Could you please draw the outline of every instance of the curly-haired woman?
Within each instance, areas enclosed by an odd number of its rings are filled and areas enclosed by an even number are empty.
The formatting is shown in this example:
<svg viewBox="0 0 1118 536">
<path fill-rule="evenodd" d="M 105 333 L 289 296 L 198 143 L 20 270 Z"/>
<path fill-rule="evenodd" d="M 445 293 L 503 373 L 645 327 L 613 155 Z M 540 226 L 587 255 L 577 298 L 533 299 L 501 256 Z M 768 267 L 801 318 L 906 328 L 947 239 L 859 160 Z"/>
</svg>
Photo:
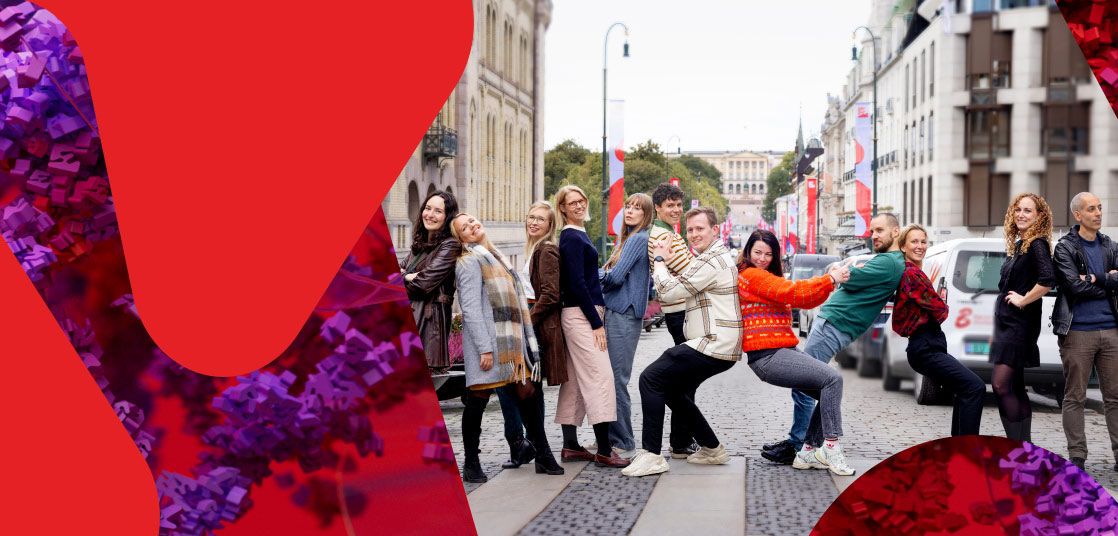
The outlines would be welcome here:
<svg viewBox="0 0 1118 536">
<path fill-rule="evenodd" d="M 1045 200 L 1037 194 L 1024 193 L 1017 196 L 1010 205 L 1005 216 L 1004 227 L 1007 256 L 1002 267 L 994 313 L 994 329 L 989 360 L 993 364 L 992 383 L 998 403 L 1000 416 L 1008 438 L 1030 442 L 1031 422 L 1031 406 L 1024 385 L 1024 368 L 1039 366 L 1039 350 L 1037 344 L 1041 328 L 1041 299 L 1056 283 L 1051 254 L 1052 214 Z"/>
<path fill-rule="evenodd" d="M 455 264 L 461 252 L 461 243 L 450 235 L 450 222 L 458 214 L 458 205 L 453 195 L 443 191 L 434 191 L 424 200 L 421 213 L 417 217 L 413 226 L 413 241 L 409 255 L 401 266 L 404 273 L 405 285 L 429 367 L 440 369 L 451 366 L 448 345 L 450 331 L 451 307 L 455 291 Z"/>
</svg>

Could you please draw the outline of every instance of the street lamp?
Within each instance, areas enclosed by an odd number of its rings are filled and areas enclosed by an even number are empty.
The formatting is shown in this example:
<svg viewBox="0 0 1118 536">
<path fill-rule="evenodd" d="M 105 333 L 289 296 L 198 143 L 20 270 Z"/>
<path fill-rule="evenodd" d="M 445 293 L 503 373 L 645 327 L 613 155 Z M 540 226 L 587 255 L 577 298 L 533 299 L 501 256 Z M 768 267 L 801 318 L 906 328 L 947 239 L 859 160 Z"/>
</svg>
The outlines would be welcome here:
<svg viewBox="0 0 1118 536">
<path fill-rule="evenodd" d="M 873 178 L 872 201 L 872 215 L 876 217 L 878 208 L 877 195 L 877 170 L 878 166 L 877 157 L 877 115 L 877 58 L 876 39 L 871 30 L 864 26 L 860 26 L 854 29 L 852 39 L 856 37 L 858 29 L 863 29 L 870 35 L 873 48 L 873 113 L 872 117 L 873 125 L 873 147 L 872 174 Z M 857 61 L 857 47 L 852 45 L 852 60 Z"/>
<path fill-rule="evenodd" d="M 609 222 L 608 218 L 609 190 L 607 132 L 607 71 L 608 49 L 608 38 L 610 33 L 615 27 L 620 26 L 624 28 L 626 37 L 623 50 L 623 57 L 629 57 L 629 45 L 627 38 L 629 31 L 628 26 L 621 22 L 614 22 L 607 30 L 604 41 L 603 64 L 603 117 L 602 140 L 603 144 L 602 159 L 602 167 L 603 171 L 602 182 L 603 189 L 602 196 L 602 210 L 601 215 L 602 221 L 600 243 L 600 258 L 604 263 Z"/>
<path fill-rule="evenodd" d="M 672 135 L 665 144 L 664 148 L 665 164 L 665 181 L 670 180 L 670 172 L 668 167 L 668 163 L 667 150 L 670 143 L 673 138 L 677 141 L 677 157 L 681 155 L 681 151 L 679 143 L 680 139 L 678 135 Z"/>
</svg>

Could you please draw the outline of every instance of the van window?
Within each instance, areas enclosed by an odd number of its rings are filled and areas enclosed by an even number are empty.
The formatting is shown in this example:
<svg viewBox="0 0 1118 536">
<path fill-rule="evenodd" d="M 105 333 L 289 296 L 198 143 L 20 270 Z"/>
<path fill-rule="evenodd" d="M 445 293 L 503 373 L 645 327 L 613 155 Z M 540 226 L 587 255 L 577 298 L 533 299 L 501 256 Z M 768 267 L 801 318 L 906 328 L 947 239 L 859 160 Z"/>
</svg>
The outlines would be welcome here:
<svg viewBox="0 0 1118 536">
<path fill-rule="evenodd" d="M 1000 269 L 1007 255 L 1003 252 L 979 251 L 960 251 L 957 260 L 952 282 L 954 287 L 965 292 L 975 293 L 981 290 L 997 290 L 1000 279 Z"/>
<path fill-rule="evenodd" d="M 809 279 L 813 277 L 819 276 L 824 274 L 824 266 L 797 266 L 793 268 L 792 276 L 792 280 L 797 280 Z"/>
</svg>

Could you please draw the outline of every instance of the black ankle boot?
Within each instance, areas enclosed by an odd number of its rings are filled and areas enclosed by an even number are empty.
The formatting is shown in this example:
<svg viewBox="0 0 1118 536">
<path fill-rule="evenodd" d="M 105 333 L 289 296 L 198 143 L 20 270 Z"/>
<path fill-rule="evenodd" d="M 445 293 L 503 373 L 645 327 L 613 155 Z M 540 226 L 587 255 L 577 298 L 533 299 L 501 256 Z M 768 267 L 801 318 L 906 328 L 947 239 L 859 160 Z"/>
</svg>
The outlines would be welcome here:
<svg viewBox="0 0 1118 536">
<path fill-rule="evenodd" d="M 538 450 L 535 459 L 535 470 L 537 474 L 563 475 L 565 471 L 556 461 L 552 453 L 549 448 L 543 448 Z"/>
<path fill-rule="evenodd" d="M 477 452 L 470 456 L 468 454 L 463 465 L 463 481 L 471 483 L 483 483 L 487 482 L 487 477 L 481 467 Z"/>
<path fill-rule="evenodd" d="M 475 396 L 471 393 L 467 393 L 462 419 L 462 427 L 464 454 L 463 473 L 464 481 L 474 483 L 483 483 L 487 481 L 487 477 L 481 467 L 479 459 L 480 447 L 481 422 L 488 399 Z"/>
<path fill-rule="evenodd" d="M 501 468 L 508 469 L 512 469 L 517 468 L 524 464 L 531 462 L 536 457 L 536 450 L 533 443 L 522 436 L 514 438 L 506 437 L 510 450 L 510 461 L 503 463 Z"/>
</svg>

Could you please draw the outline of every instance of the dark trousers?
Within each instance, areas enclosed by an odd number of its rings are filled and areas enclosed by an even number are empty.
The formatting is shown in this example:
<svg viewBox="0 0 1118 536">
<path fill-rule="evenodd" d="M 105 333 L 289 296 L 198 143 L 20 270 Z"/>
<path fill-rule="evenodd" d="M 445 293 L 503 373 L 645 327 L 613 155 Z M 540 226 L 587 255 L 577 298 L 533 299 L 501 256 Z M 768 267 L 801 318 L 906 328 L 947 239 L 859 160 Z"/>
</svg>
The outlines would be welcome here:
<svg viewBox="0 0 1118 536">
<path fill-rule="evenodd" d="M 954 399 L 951 430 L 951 436 L 978 435 L 986 387 L 984 382 L 973 372 L 968 369 L 946 351 L 946 342 L 944 334 L 939 325 L 930 323 L 922 326 L 908 338 L 907 356 L 910 366 L 916 371 L 937 384 L 945 387 L 954 394 Z"/>
<path fill-rule="evenodd" d="M 694 439 L 693 434 L 682 419 L 678 419 L 673 409 L 669 440 L 670 446 L 674 449 L 682 449 L 690 446 Z M 665 321 L 667 328 L 673 339 L 673 343 L 677 346 L 683 344 L 686 340 L 684 335 L 685 311 L 665 313 Z M 685 395 L 693 402 L 697 393 L 693 389 Z"/>
<path fill-rule="evenodd" d="M 704 381 L 731 368 L 736 362 L 712 358 L 682 344 L 669 349 L 643 371 L 639 380 L 643 418 L 642 447 L 650 452 L 659 454 L 662 449 L 662 443 L 665 406 L 670 407 L 673 413 L 673 425 L 671 443 L 675 445 L 675 435 L 679 433 L 675 423 L 685 424 L 700 445 L 713 449 L 721 443 L 688 393 L 692 393 Z"/>
</svg>

